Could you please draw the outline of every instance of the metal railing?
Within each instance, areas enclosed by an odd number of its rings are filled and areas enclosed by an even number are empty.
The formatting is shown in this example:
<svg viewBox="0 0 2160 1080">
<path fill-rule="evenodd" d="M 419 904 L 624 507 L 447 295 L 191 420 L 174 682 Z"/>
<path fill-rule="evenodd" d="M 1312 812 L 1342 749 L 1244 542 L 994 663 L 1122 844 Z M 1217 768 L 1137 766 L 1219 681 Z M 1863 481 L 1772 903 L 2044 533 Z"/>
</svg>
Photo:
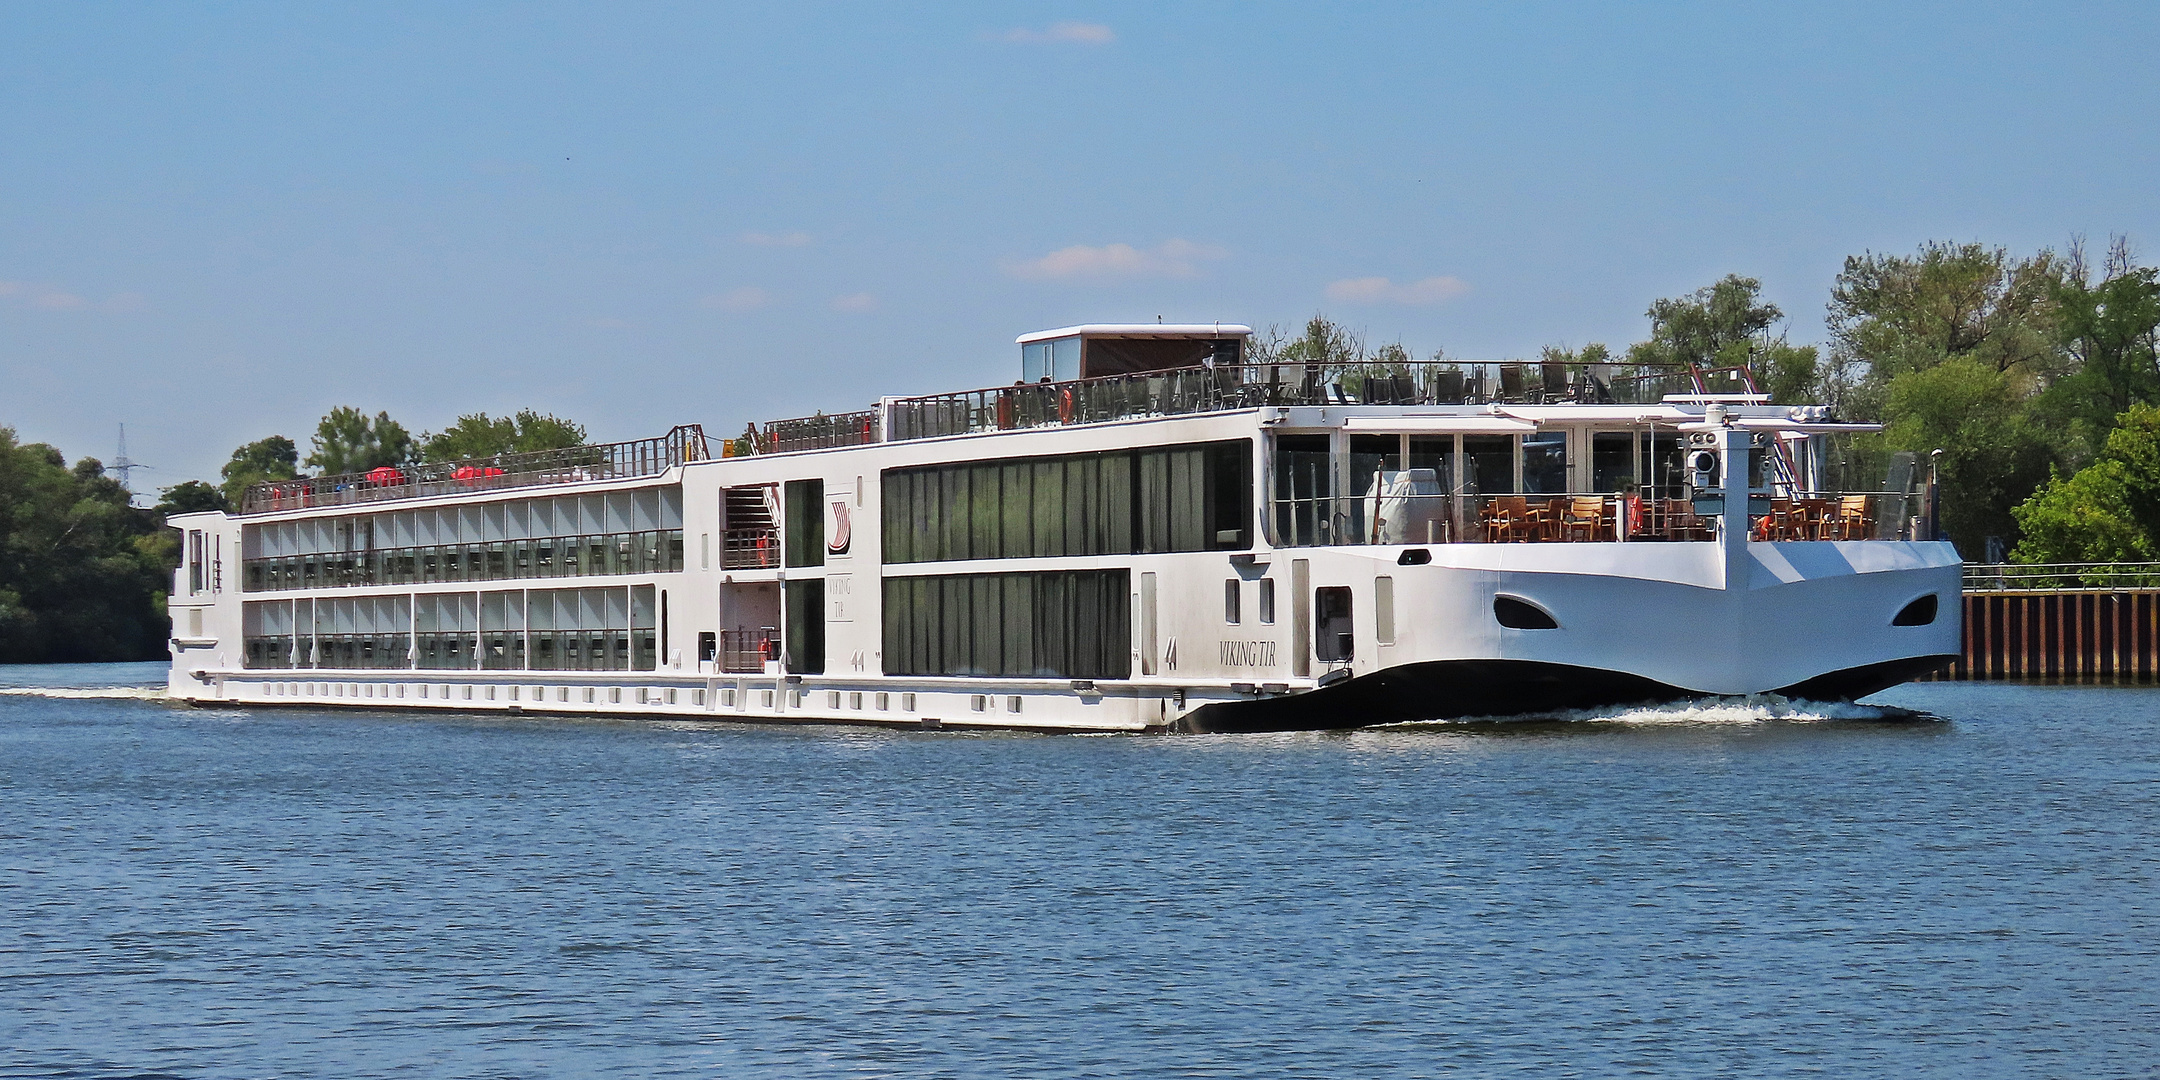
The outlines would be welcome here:
<svg viewBox="0 0 2160 1080">
<path fill-rule="evenodd" d="M 724 630 L 719 632 L 719 670 L 728 673 L 759 673 L 765 670 L 766 663 L 779 658 L 780 652 L 777 627 L 763 627 L 755 629 Z"/>
<path fill-rule="evenodd" d="M 708 459 L 710 455 L 701 425 L 679 425 L 662 437 L 440 463 L 382 467 L 365 472 L 253 484 L 243 495 L 241 514 L 413 499 L 452 494 L 652 476 L 684 463 Z"/>
<path fill-rule="evenodd" d="M 1498 494 L 1492 495 L 1408 493 L 1339 497 L 1275 498 L 1266 507 L 1272 542 L 1277 546 L 1400 545 L 1463 543 L 1655 542 L 1714 541 L 1717 515 L 1697 513 L 1690 499 L 1628 498 L 1610 493 Z M 1918 500 L 1890 493 L 1828 493 L 1795 499 L 1768 499 L 1751 518 L 1751 539 L 1772 542 L 1912 539 L 1916 524 L 1903 511 Z"/>
<path fill-rule="evenodd" d="M 729 530 L 722 535 L 722 570 L 774 568 L 780 565 L 781 546 L 778 529 L 759 529 L 755 530 Z"/>
<path fill-rule="evenodd" d="M 852 412 L 768 422 L 757 438 L 756 453 L 774 453 L 872 444 L 879 441 L 876 435 L 877 413 L 873 410 Z"/>
<path fill-rule="evenodd" d="M 1691 365 L 1563 364 L 1492 362 L 1414 362 L 1394 364 L 1318 364 L 1274 363 L 1185 368 L 893 399 L 875 411 L 772 421 L 731 444 L 733 453 L 770 453 L 985 432 L 1105 422 L 1138 417 L 1182 415 L 1267 406 L 1373 404 L 1377 405 L 1524 404 L 1568 403 L 1655 404 L 1669 395 L 1755 394 L 1756 389 L 1745 367 L 1707 369 Z"/>
<path fill-rule="evenodd" d="M 2131 563 L 1991 564 L 1967 564 L 1964 568 L 1964 590 L 1978 592 L 2029 591 L 2151 590 L 2160 588 L 2160 562 Z"/>
</svg>

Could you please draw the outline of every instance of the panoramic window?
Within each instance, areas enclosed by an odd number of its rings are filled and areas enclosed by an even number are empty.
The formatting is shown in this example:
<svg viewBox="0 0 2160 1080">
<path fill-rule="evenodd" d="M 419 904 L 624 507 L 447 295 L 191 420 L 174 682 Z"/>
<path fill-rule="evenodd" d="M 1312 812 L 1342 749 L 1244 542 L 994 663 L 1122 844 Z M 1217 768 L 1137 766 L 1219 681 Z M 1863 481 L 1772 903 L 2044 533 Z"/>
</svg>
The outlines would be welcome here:
<svg viewBox="0 0 2160 1080">
<path fill-rule="evenodd" d="M 887 470 L 883 475 L 883 547 L 888 563 L 1249 549 L 1252 489 L 1250 443 L 1238 441 Z"/>
<path fill-rule="evenodd" d="M 1131 599 L 1129 571 L 1121 570 L 895 577 L 884 580 L 883 627 L 883 671 L 890 675 L 948 675 L 1127 679 L 1131 666 Z"/>
</svg>

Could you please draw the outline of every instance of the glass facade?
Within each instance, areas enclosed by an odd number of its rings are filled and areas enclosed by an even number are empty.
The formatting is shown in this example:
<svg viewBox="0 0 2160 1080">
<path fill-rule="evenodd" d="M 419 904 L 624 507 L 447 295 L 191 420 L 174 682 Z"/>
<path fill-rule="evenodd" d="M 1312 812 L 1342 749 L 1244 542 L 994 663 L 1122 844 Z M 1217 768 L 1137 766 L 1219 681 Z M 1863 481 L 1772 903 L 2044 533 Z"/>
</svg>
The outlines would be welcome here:
<svg viewBox="0 0 2160 1080">
<path fill-rule="evenodd" d="M 246 668 L 655 671 L 659 654 L 654 585 L 621 587 L 434 593 L 406 596 L 250 601 L 243 605 Z"/>
<path fill-rule="evenodd" d="M 1252 463 L 1250 442 L 1237 441 L 897 469 L 883 473 L 884 561 L 892 563 L 1249 549 L 1252 545 Z"/>
<path fill-rule="evenodd" d="M 1003 676 L 1091 679 L 1127 679 L 1131 665 L 1131 608 L 1129 571 L 1119 570 L 956 575 L 886 578 L 883 599 L 883 671 L 889 675 Z"/>
<path fill-rule="evenodd" d="M 684 569 L 681 489 L 665 489 L 508 501 L 243 526 L 243 589 L 254 592 L 374 585 L 464 582 L 674 572 Z"/>
</svg>

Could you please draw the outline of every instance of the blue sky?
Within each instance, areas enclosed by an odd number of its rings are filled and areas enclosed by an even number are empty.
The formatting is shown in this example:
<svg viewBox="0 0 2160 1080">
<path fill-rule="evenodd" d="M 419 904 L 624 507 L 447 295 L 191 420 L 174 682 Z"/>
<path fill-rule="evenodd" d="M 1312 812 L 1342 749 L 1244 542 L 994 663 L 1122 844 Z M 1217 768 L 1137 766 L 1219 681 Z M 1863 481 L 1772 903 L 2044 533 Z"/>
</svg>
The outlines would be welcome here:
<svg viewBox="0 0 2160 1080">
<path fill-rule="evenodd" d="M 2124 232 L 2152 255 L 2160 188 L 2159 6 L 2149 5 L 1188 5 L 76 4 L 0 2 L 0 424 L 77 456 L 109 457 L 124 421 L 141 490 L 215 473 L 235 444 L 277 432 L 305 440 L 327 408 L 350 403 L 429 430 L 467 411 L 535 407 L 584 421 L 598 440 L 640 437 L 686 421 L 731 434 L 750 421 L 861 407 L 879 396 L 1001 384 L 1017 374 L 1016 334 L 1075 322 L 1154 319 L 1294 324 L 1319 311 L 1384 340 L 1476 359 L 1528 355 L 1544 344 L 1639 340 L 1648 303 L 1736 272 L 1761 278 L 1797 342 L 1820 340 L 1823 301 L 1845 255 L 1975 238 L 2021 251 Z"/>
</svg>

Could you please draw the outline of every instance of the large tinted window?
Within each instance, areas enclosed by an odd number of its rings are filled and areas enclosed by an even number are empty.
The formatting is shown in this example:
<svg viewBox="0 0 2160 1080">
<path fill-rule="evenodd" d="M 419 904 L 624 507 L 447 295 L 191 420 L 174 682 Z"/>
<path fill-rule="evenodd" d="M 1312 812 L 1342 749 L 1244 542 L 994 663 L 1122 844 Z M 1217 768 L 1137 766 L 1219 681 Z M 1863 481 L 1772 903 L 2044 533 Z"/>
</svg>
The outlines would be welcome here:
<svg viewBox="0 0 2160 1080">
<path fill-rule="evenodd" d="M 822 480 L 807 480 L 787 482 L 784 489 L 784 522 L 783 538 L 786 566 L 795 567 L 823 565 L 825 552 Z"/>
<path fill-rule="evenodd" d="M 1131 642 L 1129 573 L 1121 570 L 896 577 L 883 581 L 883 671 L 890 675 L 947 675 L 1122 679 L 1129 676 Z"/>
<path fill-rule="evenodd" d="M 1133 450 L 896 469 L 883 473 L 883 549 L 888 563 L 1247 549 L 1251 546 L 1252 482 L 1250 443 L 1238 441 Z"/>
</svg>

